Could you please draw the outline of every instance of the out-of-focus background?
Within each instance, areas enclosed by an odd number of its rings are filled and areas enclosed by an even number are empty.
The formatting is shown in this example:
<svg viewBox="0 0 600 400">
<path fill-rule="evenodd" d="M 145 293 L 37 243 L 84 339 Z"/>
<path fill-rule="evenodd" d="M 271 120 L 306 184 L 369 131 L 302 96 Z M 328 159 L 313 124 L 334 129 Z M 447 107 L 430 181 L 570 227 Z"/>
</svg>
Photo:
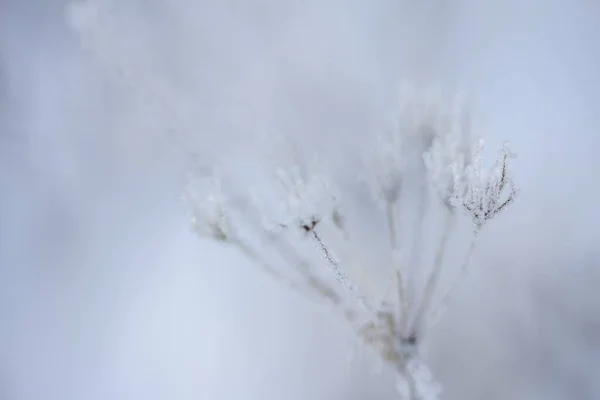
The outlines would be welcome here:
<svg viewBox="0 0 600 400">
<path fill-rule="evenodd" d="M 263 134 L 286 133 L 304 149 L 325 153 L 346 180 L 359 173 L 346 165 L 393 113 L 398 80 L 466 89 L 475 101 L 491 151 L 507 138 L 519 156 L 514 170 L 522 193 L 516 205 L 489 227 L 475 257 L 476 268 L 427 346 L 431 366 L 445 387 L 445 399 L 597 399 L 600 394 L 600 309 L 597 238 L 600 231 L 600 213 L 597 208 L 600 134 L 600 7 L 594 1 L 486 1 L 336 0 L 276 1 L 106 0 L 95 3 L 102 12 L 96 27 L 71 26 L 65 0 L 0 0 L 0 400 L 61 399 L 394 399 L 393 381 L 386 374 L 372 375 L 370 362 L 359 356 L 347 362 L 352 337 L 330 312 L 279 287 L 230 250 L 198 239 L 191 233 L 178 200 L 185 165 L 180 146 L 194 150 L 203 162 L 259 158 Z"/>
</svg>

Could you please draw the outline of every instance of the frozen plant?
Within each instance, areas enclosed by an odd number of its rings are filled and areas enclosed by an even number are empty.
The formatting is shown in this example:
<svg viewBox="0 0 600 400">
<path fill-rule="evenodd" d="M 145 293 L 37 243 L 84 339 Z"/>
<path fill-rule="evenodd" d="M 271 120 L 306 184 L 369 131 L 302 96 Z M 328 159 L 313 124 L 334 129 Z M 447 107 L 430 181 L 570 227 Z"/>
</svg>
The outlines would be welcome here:
<svg viewBox="0 0 600 400">
<path fill-rule="evenodd" d="M 416 92 L 404 88 L 394 128 L 378 138 L 373 160 L 367 172 L 375 203 L 385 217 L 389 265 L 384 266 L 392 284 L 381 297 L 375 296 L 370 288 L 373 266 L 363 262 L 354 250 L 359 243 L 353 241 L 339 191 L 323 174 L 310 169 L 302 157 L 286 155 L 284 159 L 293 161 L 274 170 L 275 191 L 267 196 L 271 204 L 261 203 L 253 193 L 238 195 L 233 190 L 227 198 L 223 192 L 223 181 L 214 174 L 193 174 L 184 196 L 196 231 L 204 237 L 221 242 L 239 251 L 276 279 L 296 291 L 325 300 L 347 320 L 362 342 L 396 373 L 399 398 L 431 400 L 440 398 L 441 386 L 435 381 L 420 353 L 425 335 L 433 326 L 468 269 L 477 238 L 485 224 L 513 203 L 517 192 L 511 178 L 510 163 L 512 155 L 507 144 L 503 146 L 495 164 L 489 170 L 483 166 L 483 141 L 472 136 L 472 120 L 461 98 L 444 99 L 439 91 Z M 443 272 L 453 267 L 447 250 L 450 240 L 465 236 L 457 234 L 461 215 L 472 221 L 472 239 L 453 279 L 440 280 Z M 429 214 L 441 223 L 439 241 L 430 247 L 420 239 Z M 403 219 L 407 209 L 416 221 Z M 320 252 L 323 262 L 311 256 L 315 251 Z"/>
</svg>

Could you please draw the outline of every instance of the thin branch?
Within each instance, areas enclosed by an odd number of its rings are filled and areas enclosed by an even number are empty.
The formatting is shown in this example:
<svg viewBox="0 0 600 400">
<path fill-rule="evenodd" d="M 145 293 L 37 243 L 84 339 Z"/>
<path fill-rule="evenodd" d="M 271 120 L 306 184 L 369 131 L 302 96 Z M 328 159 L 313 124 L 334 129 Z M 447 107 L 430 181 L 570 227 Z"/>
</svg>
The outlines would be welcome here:
<svg viewBox="0 0 600 400">
<path fill-rule="evenodd" d="M 414 325 L 412 331 L 417 332 L 421 330 L 421 325 L 429 310 L 439 279 L 442 265 L 447 245 L 455 220 L 455 212 L 451 209 L 447 215 L 442 237 L 440 241 L 438 249 L 435 256 L 433 267 L 428 279 L 421 299 L 419 303 L 419 307 L 415 317 Z"/>
<path fill-rule="evenodd" d="M 341 269 L 338 261 L 335 259 L 333 257 L 329 250 L 315 229 L 311 229 L 312 236 L 316 241 L 325 258 L 332 267 L 336 276 L 336 279 L 341 283 L 347 286 L 350 290 L 354 290 L 354 286 L 348 277 Z"/>
<path fill-rule="evenodd" d="M 341 224 L 334 224 L 337 228 L 336 230 L 341 237 L 340 249 L 348 254 L 346 263 L 355 268 L 354 270 L 360 274 L 357 278 L 360 283 L 360 288 L 367 291 L 371 290 L 371 294 L 374 286 L 368 275 L 365 275 L 366 270 L 365 265 L 355 246 L 352 245 L 353 241 L 347 229 Z M 374 308 L 367 299 L 366 296 L 361 296 L 359 299 L 361 303 L 367 310 L 372 312 Z"/>
<path fill-rule="evenodd" d="M 399 266 L 396 266 L 396 279 L 398 287 L 398 302 L 399 300 L 398 320 L 401 322 L 398 333 L 404 336 L 407 332 L 408 326 L 408 305 L 406 297 L 406 292 L 405 281 Z M 388 201 L 386 205 L 386 216 L 388 227 L 388 236 L 391 247 L 395 257 L 399 249 L 397 226 L 397 221 L 395 209 L 395 203 L 394 203 Z"/>
<path fill-rule="evenodd" d="M 500 180 L 499 189 L 498 193 L 502 193 L 507 182 L 507 161 L 508 155 L 504 154 L 502 161 L 501 178 Z"/>
<path fill-rule="evenodd" d="M 319 282 L 309 275 L 304 275 L 304 282 L 295 281 L 280 273 L 268 263 L 259 254 L 243 241 L 238 238 L 230 238 L 229 243 L 236 248 L 251 261 L 262 268 L 272 278 L 303 296 L 307 296 L 305 288 L 308 288 L 325 298 L 329 300 L 335 305 L 339 305 L 341 301 L 340 297 L 331 289 L 321 282 Z"/>
<path fill-rule="evenodd" d="M 341 268 L 339 263 L 333 256 L 319 235 L 314 228 L 310 230 L 313 237 L 317 242 L 325 258 L 332 267 L 336 276 L 336 279 L 341 283 L 351 292 L 355 294 L 356 298 L 363 307 L 370 312 L 374 312 L 367 298 L 359 292 L 358 288 Z"/>
<path fill-rule="evenodd" d="M 425 226 L 425 221 L 427 210 L 427 201 L 429 201 L 428 192 L 428 187 L 423 182 L 420 186 L 420 200 L 418 201 L 417 208 L 418 212 L 413 235 L 414 239 L 412 245 L 410 257 L 408 265 L 414 268 L 420 264 L 423 239 L 423 230 Z M 416 293 L 409 293 L 409 298 L 412 299 L 415 297 Z M 411 273 L 411 278 L 415 280 L 415 275 Z M 408 284 L 410 288 L 414 288 L 416 286 Z"/>
<path fill-rule="evenodd" d="M 440 301 L 436 307 L 431 314 L 433 319 L 437 319 L 445 309 L 447 305 L 450 300 L 453 293 L 464 278 L 466 276 L 479 235 L 479 231 L 476 230 L 473 237 L 468 250 L 467 254 L 463 263 L 461 269 L 459 276 L 454 280 L 450 287 L 442 297 Z"/>
</svg>

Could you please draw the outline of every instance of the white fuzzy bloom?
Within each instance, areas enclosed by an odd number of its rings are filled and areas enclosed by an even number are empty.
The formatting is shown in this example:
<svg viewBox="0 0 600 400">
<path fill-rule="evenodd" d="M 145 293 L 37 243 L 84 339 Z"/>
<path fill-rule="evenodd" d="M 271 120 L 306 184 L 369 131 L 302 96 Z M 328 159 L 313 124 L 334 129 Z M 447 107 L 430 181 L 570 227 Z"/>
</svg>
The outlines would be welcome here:
<svg viewBox="0 0 600 400">
<path fill-rule="evenodd" d="M 378 136 L 376 144 L 376 149 L 371 166 L 374 173 L 373 183 L 371 186 L 375 199 L 384 202 L 384 204 L 397 202 L 402 189 L 404 176 L 407 163 L 404 150 L 405 146 L 405 141 L 398 132 L 393 132 L 386 136 Z"/>
<path fill-rule="evenodd" d="M 410 85 L 402 85 L 400 89 L 398 108 L 394 110 L 393 123 L 386 129 L 385 133 L 378 136 L 376 140 L 376 145 L 370 166 L 374 176 L 371 183 L 371 188 L 377 201 L 382 201 L 384 205 L 396 203 L 400 196 L 410 164 L 411 154 L 415 149 L 415 143 L 421 151 L 429 146 L 434 137 L 435 128 L 437 96 L 435 91 L 430 91 L 427 96 L 417 95 L 415 90 Z"/>
<path fill-rule="evenodd" d="M 225 241 L 229 239 L 232 232 L 232 227 L 230 219 L 227 213 L 226 199 L 223 193 L 220 180 L 215 177 L 205 177 L 191 176 L 185 189 L 183 199 L 187 206 L 191 223 L 195 231 L 201 236 L 211 238 L 220 241 Z"/>
<path fill-rule="evenodd" d="M 436 134 L 430 146 L 422 155 L 428 180 L 444 204 L 448 207 L 452 207 L 452 198 L 460 188 L 466 178 L 466 168 L 473 158 L 473 141 L 470 136 L 470 122 L 461 110 L 449 113 L 444 125 L 437 126 Z"/>
<path fill-rule="evenodd" d="M 400 92 L 400 102 L 397 116 L 396 129 L 405 137 L 412 140 L 416 151 L 425 151 L 429 148 L 436 137 L 449 136 L 456 138 L 463 136 L 468 136 L 470 123 L 465 105 L 464 97 L 459 93 L 454 96 L 445 96 L 440 88 L 433 86 L 418 92 L 407 85 L 402 85 Z"/>
<path fill-rule="evenodd" d="M 408 139 L 411 140 L 415 150 L 422 151 L 430 146 L 432 141 L 439 132 L 442 119 L 442 107 L 441 90 L 432 87 L 419 93 L 405 87 L 401 89 L 400 97 L 401 98 L 397 124 L 399 132 Z"/>
<path fill-rule="evenodd" d="M 440 89 L 432 88 L 419 93 L 410 86 L 401 86 L 399 106 L 389 133 L 378 137 L 376 150 L 372 166 L 375 176 L 375 194 L 387 203 L 394 203 L 399 198 L 407 171 L 418 171 L 421 167 L 410 163 L 424 163 L 428 178 L 445 204 L 450 206 L 450 198 L 455 191 L 456 181 L 456 171 L 464 172 L 465 165 L 470 162 L 471 121 L 462 96 L 445 99 Z"/>
<path fill-rule="evenodd" d="M 279 168 L 276 172 L 276 176 L 280 189 L 280 206 L 278 219 L 278 223 L 282 226 L 300 229 L 307 226 L 311 227 L 313 223 L 318 223 L 324 219 L 336 217 L 337 222 L 341 223 L 342 219 L 338 209 L 337 200 L 330 182 L 322 174 L 316 174 L 306 177 L 299 166 L 295 166 L 288 168 Z"/>
<path fill-rule="evenodd" d="M 424 92 L 421 96 L 412 95 L 410 100 L 403 100 L 410 106 L 405 106 L 401 114 L 401 131 L 413 138 L 412 148 L 417 152 L 419 157 L 415 161 L 422 161 L 429 183 L 445 205 L 451 207 L 450 200 L 463 175 L 465 166 L 470 160 L 469 154 L 471 137 L 471 120 L 462 96 L 448 97 L 442 96 L 441 90 L 433 88 Z"/>
<path fill-rule="evenodd" d="M 458 142 L 449 136 L 444 136 L 435 138 L 430 149 L 423 154 L 423 158 L 429 181 L 441 200 L 448 208 L 452 207 L 451 199 L 455 194 L 464 177 L 466 155 L 461 152 L 462 148 L 458 146 Z"/>
</svg>

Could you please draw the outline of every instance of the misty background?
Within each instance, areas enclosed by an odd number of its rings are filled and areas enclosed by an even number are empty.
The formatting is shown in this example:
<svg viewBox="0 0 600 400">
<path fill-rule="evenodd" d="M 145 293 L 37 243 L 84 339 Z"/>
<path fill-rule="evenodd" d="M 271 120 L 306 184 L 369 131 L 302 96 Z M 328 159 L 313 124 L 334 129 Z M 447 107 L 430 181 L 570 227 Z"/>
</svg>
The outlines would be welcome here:
<svg viewBox="0 0 600 400">
<path fill-rule="evenodd" d="M 346 360 L 353 338 L 329 311 L 279 287 L 233 252 L 193 236 L 178 198 L 187 162 L 183 149 L 192 150 L 202 162 L 252 160 L 262 157 L 266 134 L 289 134 L 302 150 L 325 154 L 342 180 L 353 179 L 359 172 L 353 161 L 393 113 L 398 80 L 466 89 L 474 97 L 491 154 L 507 138 L 518 155 L 514 177 L 523 192 L 513 208 L 488 227 L 475 256 L 475 267 L 455 304 L 430 340 L 427 356 L 449 399 L 596 399 L 600 394 L 600 309 L 597 237 L 600 232 L 600 213 L 597 208 L 600 133 L 600 8 L 594 1 L 494 1 L 326 0 L 284 1 L 98 0 L 99 21 L 79 16 L 90 24 L 70 24 L 66 0 L 0 0 L 0 399 L 393 399 L 395 386 L 389 376 L 371 374 L 371 362 L 359 356 Z"/>
</svg>

